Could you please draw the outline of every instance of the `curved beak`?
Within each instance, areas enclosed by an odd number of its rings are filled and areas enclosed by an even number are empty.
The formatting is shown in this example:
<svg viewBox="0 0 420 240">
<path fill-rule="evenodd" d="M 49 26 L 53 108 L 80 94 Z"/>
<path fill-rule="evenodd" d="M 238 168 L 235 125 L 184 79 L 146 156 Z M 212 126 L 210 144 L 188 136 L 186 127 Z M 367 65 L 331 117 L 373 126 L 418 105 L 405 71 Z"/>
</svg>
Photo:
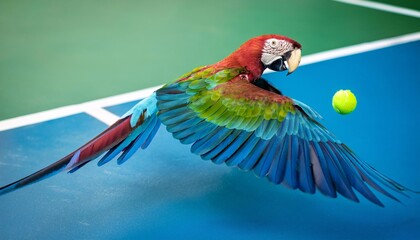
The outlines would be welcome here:
<svg viewBox="0 0 420 240">
<path fill-rule="evenodd" d="M 290 57 L 286 60 L 288 71 L 288 75 L 295 71 L 299 65 L 301 58 L 301 49 L 297 48 L 290 52 Z"/>
</svg>

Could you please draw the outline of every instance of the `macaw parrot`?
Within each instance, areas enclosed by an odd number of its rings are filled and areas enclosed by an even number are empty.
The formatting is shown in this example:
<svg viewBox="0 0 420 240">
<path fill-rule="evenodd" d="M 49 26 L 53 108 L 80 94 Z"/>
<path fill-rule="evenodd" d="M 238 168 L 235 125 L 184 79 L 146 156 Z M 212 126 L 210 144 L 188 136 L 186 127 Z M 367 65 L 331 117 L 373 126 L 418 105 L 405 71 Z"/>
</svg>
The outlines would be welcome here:
<svg viewBox="0 0 420 240">
<path fill-rule="evenodd" d="M 301 55 L 301 44 L 285 36 L 270 34 L 256 37 L 249 40 L 224 59 L 214 64 L 196 68 L 172 82 L 165 85 L 137 104 L 106 130 L 78 149 L 52 164 L 28 176 L 0 188 L 0 195 L 39 181 L 63 171 L 74 172 L 89 162 L 103 155 L 98 163 L 99 167 L 118 156 L 118 164 L 124 163 L 140 148 L 144 149 L 149 145 L 162 123 L 171 134 L 183 144 L 191 144 L 191 152 L 198 155 L 203 159 L 253 172 L 260 177 L 264 177 L 274 184 L 282 184 L 290 188 L 313 194 L 318 191 L 327 196 L 335 198 L 338 194 L 359 203 L 355 190 L 372 202 L 380 206 L 384 206 L 372 191 L 373 189 L 392 199 L 399 201 L 389 190 L 405 195 L 405 192 L 414 192 L 382 174 L 358 158 L 355 153 L 319 123 L 321 116 L 307 105 L 284 95 L 261 77 L 266 68 L 276 71 L 288 70 L 288 74 L 294 72 L 300 63 Z"/>
</svg>

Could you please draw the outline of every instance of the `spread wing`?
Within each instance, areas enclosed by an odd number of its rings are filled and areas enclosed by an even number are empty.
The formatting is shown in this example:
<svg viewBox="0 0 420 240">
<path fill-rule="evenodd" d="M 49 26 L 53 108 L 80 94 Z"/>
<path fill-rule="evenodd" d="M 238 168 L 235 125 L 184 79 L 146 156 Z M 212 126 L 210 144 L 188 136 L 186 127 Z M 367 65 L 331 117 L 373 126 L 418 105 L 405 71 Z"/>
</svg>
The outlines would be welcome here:
<svg viewBox="0 0 420 240">
<path fill-rule="evenodd" d="M 283 184 L 293 189 L 298 189 L 307 193 L 314 193 L 318 190 L 325 195 L 336 198 L 338 193 L 354 201 L 359 201 L 354 192 L 356 190 L 369 200 L 378 205 L 384 206 L 371 190 L 372 188 L 396 201 L 399 201 L 386 190 L 391 189 L 401 193 L 407 189 L 382 174 L 361 160 L 346 146 L 317 121 L 321 116 L 305 104 L 274 92 L 262 89 L 241 78 L 238 70 L 227 69 L 202 77 L 191 77 L 168 85 L 157 91 L 159 118 L 173 136 L 185 144 L 192 144 L 191 151 L 206 160 L 210 160 L 217 164 L 224 163 L 229 166 L 235 166 L 245 170 L 251 170 L 260 177 L 265 177 L 275 184 Z"/>
</svg>

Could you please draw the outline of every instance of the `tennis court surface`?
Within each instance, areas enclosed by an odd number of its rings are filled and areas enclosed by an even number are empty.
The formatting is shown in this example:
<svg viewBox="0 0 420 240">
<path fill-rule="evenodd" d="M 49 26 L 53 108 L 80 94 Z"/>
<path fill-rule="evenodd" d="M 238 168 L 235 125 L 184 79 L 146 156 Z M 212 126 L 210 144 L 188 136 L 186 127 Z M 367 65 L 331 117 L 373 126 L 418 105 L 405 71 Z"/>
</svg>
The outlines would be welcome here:
<svg viewBox="0 0 420 240">
<path fill-rule="evenodd" d="M 180 14 L 184 6 L 196 10 L 204 6 L 186 1 L 160 8 L 153 4 L 105 4 L 96 10 L 86 2 L 79 6 L 51 4 L 36 8 L 10 2 L 3 3 L 8 12 L 0 29 L 9 36 L 1 38 L 0 45 L 5 54 L 0 58 L 1 78 L 0 151 L 0 185 L 6 184 L 42 168 L 72 151 L 95 136 L 142 98 L 151 93 L 157 86 L 173 79 L 196 66 L 218 61 L 250 37 L 267 32 L 278 32 L 303 40 L 304 57 L 298 71 L 286 77 L 284 73 L 266 73 L 265 77 L 285 94 L 311 106 L 324 117 L 323 124 L 367 162 L 388 176 L 416 190 L 420 189 L 418 146 L 420 114 L 416 103 L 420 102 L 419 88 L 420 25 L 418 4 L 408 3 L 398 5 L 396 1 L 384 0 L 380 2 L 356 1 L 321 1 L 316 6 L 310 1 L 297 1 L 284 12 L 279 3 L 269 2 L 273 7 L 262 8 L 253 4 L 244 4 L 242 13 L 213 21 L 193 21 Z M 93 162 L 73 174 L 61 173 L 49 179 L 0 197 L 0 234 L 2 239 L 168 239 L 215 239 L 416 239 L 420 234 L 420 196 L 402 197 L 403 205 L 381 197 L 386 208 L 380 208 L 363 199 L 358 205 L 341 197 L 333 199 L 318 194 L 310 195 L 272 184 L 249 173 L 204 161 L 189 152 L 189 146 L 182 145 L 161 127 L 151 145 L 145 150 L 140 150 L 128 161 L 120 166 L 113 162 L 99 168 Z M 342 88 L 352 90 L 358 98 L 358 106 L 355 112 L 346 116 L 337 115 L 331 107 L 331 96 Z M 274 19 L 282 13 L 281 23 L 287 25 L 285 17 L 295 20 L 284 31 L 271 25 L 263 27 L 249 19 L 243 19 L 248 28 L 240 28 L 239 19 L 244 14 L 251 13 L 253 8 L 257 19 Z M 23 14 L 28 18 L 48 13 L 32 23 L 10 21 Z M 171 37 L 155 29 L 171 21 L 173 25 L 166 28 Z M 192 30 L 183 36 L 173 32 L 182 26 Z M 93 56 L 111 45 L 110 56 Z M 24 49 L 13 49 L 29 39 L 35 42 Z M 169 47 L 177 46 L 163 56 L 159 46 Z M 234 9 L 234 4 L 228 1 L 221 13 Z M 148 48 L 154 48 L 164 58 L 157 58 Z M 144 36 L 129 32 L 135 25 Z M 145 17 L 160 20 L 144 25 Z M 191 17 L 196 18 L 204 14 L 191 11 Z M 77 30 L 73 24 L 88 21 Z M 136 46 L 133 39 L 140 44 L 152 44 L 148 47 Z M 116 21 L 112 22 L 99 23 L 108 17 Z M 52 34 L 61 24 L 63 31 Z M 319 16 L 318 9 L 331 19 Z M 55 14 L 70 11 L 61 18 Z M 32 32 L 27 30 L 32 25 L 38 27 Z M 15 31 L 10 30 L 15 23 L 18 27 Z M 107 29 L 111 29 L 115 35 L 107 34 Z M 98 44 L 92 39 L 100 35 Z M 51 49 L 43 56 L 42 49 Z M 57 16 L 57 22 L 47 22 Z M 317 36 L 310 27 L 318 29 Z M 74 62 L 72 69 L 65 67 Z M 119 30 L 120 24 L 128 27 Z M 72 10 L 80 15 L 72 16 Z M 163 15 L 158 18 L 151 13 Z M 27 33 L 29 38 L 21 39 Z M 78 35 L 70 38 L 71 33 Z"/>
</svg>

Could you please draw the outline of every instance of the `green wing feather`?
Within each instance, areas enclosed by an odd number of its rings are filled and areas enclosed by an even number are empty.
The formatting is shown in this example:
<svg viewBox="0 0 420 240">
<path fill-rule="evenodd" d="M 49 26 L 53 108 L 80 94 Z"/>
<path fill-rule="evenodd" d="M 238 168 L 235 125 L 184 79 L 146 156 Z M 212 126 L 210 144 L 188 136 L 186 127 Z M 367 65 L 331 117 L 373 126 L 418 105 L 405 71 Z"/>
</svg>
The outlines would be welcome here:
<svg viewBox="0 0 420 240">
<path fill-rule="evenodd" d="M 200 67 L 183 76 L 174 84 L 179 86 L 187 94 L 191 96 L 189 100 L 189 108 L 195 112 L 197 116 L 219 126 L 244 130 L 249 131 L 254 131 L 260 126 L 263 121 L 277 120 L 278 122 L 282 122 L 288 113 L 295 113 L 292 99 L 259 88 L 251 84 L 246 80 L 238 77 L 247 71 L 243 68 L 222 69 L 218 71 L 210 67 Z M 271 135 L 263 136 L 263 138 L 271 138 L 275 132 L 272 130 Z"/>
</svg>

